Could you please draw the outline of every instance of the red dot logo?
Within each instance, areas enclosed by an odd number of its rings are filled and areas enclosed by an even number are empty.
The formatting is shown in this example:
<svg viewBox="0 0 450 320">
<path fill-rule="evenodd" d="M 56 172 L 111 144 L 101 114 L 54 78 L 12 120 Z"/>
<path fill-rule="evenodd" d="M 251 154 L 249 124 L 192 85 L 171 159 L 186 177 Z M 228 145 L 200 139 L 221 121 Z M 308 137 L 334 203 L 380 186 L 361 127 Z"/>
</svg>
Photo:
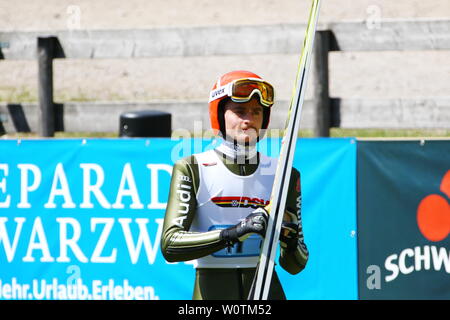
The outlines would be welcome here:
<svg viewBox="0 0 450 320">
<path fill-rule="evenodd" d="M 432 194 L 425 197 L 420 203 L 417 210 L 417 221 L 419 229 L 424 237 L 430 241 L 436 242 L 444 240 L 450 234 L 450 205 L 448 199 L 450 199 L 450 170 L 448 170 L 442 180 L 440 187 L 440 191 L 445 194 L 447 198 L 437 194 Z"/>
</svg>

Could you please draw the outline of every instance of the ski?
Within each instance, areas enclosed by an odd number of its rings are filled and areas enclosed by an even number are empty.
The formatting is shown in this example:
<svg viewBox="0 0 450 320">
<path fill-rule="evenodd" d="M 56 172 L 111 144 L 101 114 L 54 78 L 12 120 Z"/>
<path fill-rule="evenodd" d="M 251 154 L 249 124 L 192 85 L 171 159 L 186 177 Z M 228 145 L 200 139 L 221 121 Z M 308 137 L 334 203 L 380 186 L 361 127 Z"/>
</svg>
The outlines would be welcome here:
<svg viewBox="0 0 450 320">
<path fill-rule="evenodd" d="M 320 0 L 312 0 L 312 4 L 299 63 L 295 82 L 283 136 L 281 148 L 270 199 L 270 208 L 268 224 L 265 238 L 264 239 L 259 260 L 248 300 L 267 300 L 274 267 L 275 258 L 285 207 L 295 150 L 300 123 L 301 113 L 304 99 L 316 29 L 317 25 L 320 7 Z"/>
</svg>

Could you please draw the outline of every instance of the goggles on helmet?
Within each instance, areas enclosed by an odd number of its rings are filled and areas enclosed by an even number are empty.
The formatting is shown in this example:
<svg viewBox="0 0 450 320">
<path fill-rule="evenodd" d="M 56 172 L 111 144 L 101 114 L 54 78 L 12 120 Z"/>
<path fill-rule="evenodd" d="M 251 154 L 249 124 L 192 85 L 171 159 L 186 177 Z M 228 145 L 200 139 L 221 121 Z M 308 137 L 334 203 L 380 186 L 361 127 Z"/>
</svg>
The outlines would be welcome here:
<svg viewBox="0 0 450 320">
<path fill-rule="evenodd" d="M 235 80 L 225 85 L 211 91 L 210 95 L 209 102 L 219 99 L 226 96 L 230 97 L 232 101 L 240 103 L 248 102 L 256 92 L 260 98 L 260 102 L 263 106 L 270 107 L 274 104 L 274 90 L 272 85 L 267 82 L 260 79 L 254 78 L 244 78 Z"/>
</svg>

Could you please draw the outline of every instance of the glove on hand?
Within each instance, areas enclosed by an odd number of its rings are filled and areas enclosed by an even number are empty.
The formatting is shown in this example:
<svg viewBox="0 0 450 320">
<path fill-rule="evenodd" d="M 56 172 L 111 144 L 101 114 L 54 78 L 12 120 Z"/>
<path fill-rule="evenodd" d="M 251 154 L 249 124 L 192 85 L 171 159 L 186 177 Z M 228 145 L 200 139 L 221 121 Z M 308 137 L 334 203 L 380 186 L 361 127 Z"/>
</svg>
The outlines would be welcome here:
<svg viewBox="0 0 450 320">
<path fill-rule="evenodd" d="M 283 222 L 282 225 L 280 235 L 280 246 L 286 250 L 289 251 L 294 251 L 296 248 L 298 243 L 299 237 L 299 227 L 297 223 L 287 222 Z"/>
<path fill-rule="evenodd" d="M 222 230 L 220 234 L 220 238 L 228 242 L 233 244 L 239 241 L 243 241 L 253 234 L 258 234 L 263 237 L 265 236 L 268 220 L 268 214 L 266 210 L 262 208 L 258 208 L 245 218 L 245 219 L 234 226 Z"/>
</svg>

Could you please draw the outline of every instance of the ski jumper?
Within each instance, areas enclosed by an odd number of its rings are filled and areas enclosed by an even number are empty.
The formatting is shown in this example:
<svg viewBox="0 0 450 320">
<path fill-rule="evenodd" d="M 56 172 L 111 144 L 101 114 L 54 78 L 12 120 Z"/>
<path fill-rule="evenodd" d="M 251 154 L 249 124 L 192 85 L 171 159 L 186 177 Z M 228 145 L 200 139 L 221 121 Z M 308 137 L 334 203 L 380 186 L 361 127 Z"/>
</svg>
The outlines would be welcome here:
<svg viewBox="0 0 450 320">
<path fill-rule="evenodd" d="M 224 147 L 193 155 L 177 161 L 173 169 L 169 198 L 164 223 L 161 245 L 162 253 L 168 262 L 192 261 L 196 271 L 193 299 L 247 299 L 260 253 L 262 238 L 256 234 L 231 246 L 219 237 L 221 230 L 236 224 L 257 208 L 266 206 L 269 202 L 276 168 L 276 160 L 256 152 L 244 162 L 228 156 L 229 152 Z M 305 267 L 308 257 L 308 253 L 303 237 L 300 212 L 301 208 L 300 174 L 293 168 L 285 210 L 298 216 L 300 236 L 296 250 L 288 252 L 281 247 L 279 263 L 288 272 L 296 274 Z M 286 299 L 285 295 L 278 277 L 274 271 L 269 299 Z"/>
</svg>

